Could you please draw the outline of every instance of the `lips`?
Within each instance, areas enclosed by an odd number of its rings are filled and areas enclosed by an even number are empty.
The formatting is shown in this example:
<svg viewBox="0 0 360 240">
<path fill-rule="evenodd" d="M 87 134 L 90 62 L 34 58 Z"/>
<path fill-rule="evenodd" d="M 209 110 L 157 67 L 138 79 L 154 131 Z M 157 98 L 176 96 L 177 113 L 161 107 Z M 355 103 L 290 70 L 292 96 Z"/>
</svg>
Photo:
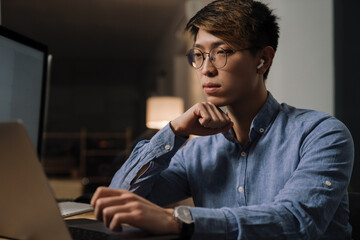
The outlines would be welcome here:
<svg viewBox="0 0 360 240">
<path fill-rule="evenodd" d="M 212 83 L 207 83 L 203 84 L 203 86 L 204 92 L 208 94 L 215 93 L 221 86 L 220 84 Z"/>
</svg>

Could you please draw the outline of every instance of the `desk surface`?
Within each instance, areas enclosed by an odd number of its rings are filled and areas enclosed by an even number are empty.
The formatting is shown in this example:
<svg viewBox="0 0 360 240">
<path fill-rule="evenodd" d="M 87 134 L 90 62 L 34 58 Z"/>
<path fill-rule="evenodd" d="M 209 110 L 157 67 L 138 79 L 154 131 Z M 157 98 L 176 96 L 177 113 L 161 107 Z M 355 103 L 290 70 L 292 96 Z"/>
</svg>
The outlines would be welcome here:
<svg viewBox="0 0 360 240">
<path fill-rule="evenodd" d="M 73 219 L 85 218 L 88 219 L 96 220 L 95 215 L 94 217 L 94 212 L 86 212 L 88 213 L 79 214 L 77 215 L 64 218 L 64 220 Z"/>
</svg>

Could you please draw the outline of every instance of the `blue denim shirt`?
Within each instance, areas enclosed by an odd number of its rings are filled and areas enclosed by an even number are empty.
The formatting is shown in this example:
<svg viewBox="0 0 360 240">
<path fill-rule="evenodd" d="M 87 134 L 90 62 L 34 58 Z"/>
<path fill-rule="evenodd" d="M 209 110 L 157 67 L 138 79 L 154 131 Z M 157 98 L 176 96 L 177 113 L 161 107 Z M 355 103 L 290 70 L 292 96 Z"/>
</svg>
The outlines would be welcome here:
<svg viewBox="0 0 360 240">
<path fill-rule="evenodd" d="M 169 125 L 162 129 L 149 141 L 140 142 L 133 151 L 130 157 L 114 177 L 110 187 L 130 190 L 162 206 L 192 196 L 195 204 L 191 211 L 195 224 L 193 239 L 293 239 L 351 239 L 351 227 L 348 222 L 349 216 L 347 189 L 350 179 L 354 156 L 354 148 L 351 135 L 346 127 L 338 120 L 324 113 L 310 110 L 297 109 L 286 104 L 280 104 L 269 94 L 267 101 L 253 120 L 249 134 L 250 140 L 246 146 L 241 146 L 234 137 L 232 130 L 226 133 L 195 138 L 182 147 L 186 139 L 175 136 Z M 149 168 L 138 179 L 134 180 L 138 171 L 150 161 Z"/>
</svg>

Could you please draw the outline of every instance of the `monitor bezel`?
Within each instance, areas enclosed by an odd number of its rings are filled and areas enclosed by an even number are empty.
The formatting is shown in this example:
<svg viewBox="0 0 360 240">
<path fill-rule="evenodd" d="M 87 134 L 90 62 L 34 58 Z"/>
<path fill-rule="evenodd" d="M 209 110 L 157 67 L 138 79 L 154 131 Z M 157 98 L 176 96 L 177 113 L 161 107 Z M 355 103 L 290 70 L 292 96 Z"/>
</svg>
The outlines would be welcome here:
<svg viewBox="0 0 360 240">
<path fill-rule="evenodd" d="M 36 150 L 39 157 L 40 158 L 42 150 L 42 145 L 44 125 L 45 119 L 44 120 L 45 115 L 46 97 L 47 71 L 48 71 L 47 67 L 48 63 L 48 47 L 44 44 L 41 43 L 26 36 L 9 29 L 1 25 L 0 26 L 0 36 L 7 38 L 24 45 L 35 49 L 40 51 L 44 53 L 43 68 L 43 77 L 41 87 L 41 98 L 39 122 L 38 135 L 37 144 L 37 148 Z"/>
</svg>

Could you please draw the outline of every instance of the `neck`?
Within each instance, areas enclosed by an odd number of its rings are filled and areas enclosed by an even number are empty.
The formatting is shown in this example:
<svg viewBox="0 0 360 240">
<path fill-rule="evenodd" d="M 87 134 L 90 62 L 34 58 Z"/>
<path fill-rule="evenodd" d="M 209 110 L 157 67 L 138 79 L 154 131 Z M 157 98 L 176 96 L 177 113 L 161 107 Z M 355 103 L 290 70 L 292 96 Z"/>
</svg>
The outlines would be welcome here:
<svg viewBox="0 0 360 240">
<path fill-rule="evenodd" d="M 267 92 L 265 88 L 257 94 L 252 94 L 250 98 L 242 99 L 235 103 L 227 106 L 228 115 L 233 122 L 234 123 L 233 128 L 236 138 L 240 143 L 243 147 L 249 140 L 249 135 L 251 124 L 256 115 L 259 111 L 266 101 L 267 97 Z"/>
</svg>

